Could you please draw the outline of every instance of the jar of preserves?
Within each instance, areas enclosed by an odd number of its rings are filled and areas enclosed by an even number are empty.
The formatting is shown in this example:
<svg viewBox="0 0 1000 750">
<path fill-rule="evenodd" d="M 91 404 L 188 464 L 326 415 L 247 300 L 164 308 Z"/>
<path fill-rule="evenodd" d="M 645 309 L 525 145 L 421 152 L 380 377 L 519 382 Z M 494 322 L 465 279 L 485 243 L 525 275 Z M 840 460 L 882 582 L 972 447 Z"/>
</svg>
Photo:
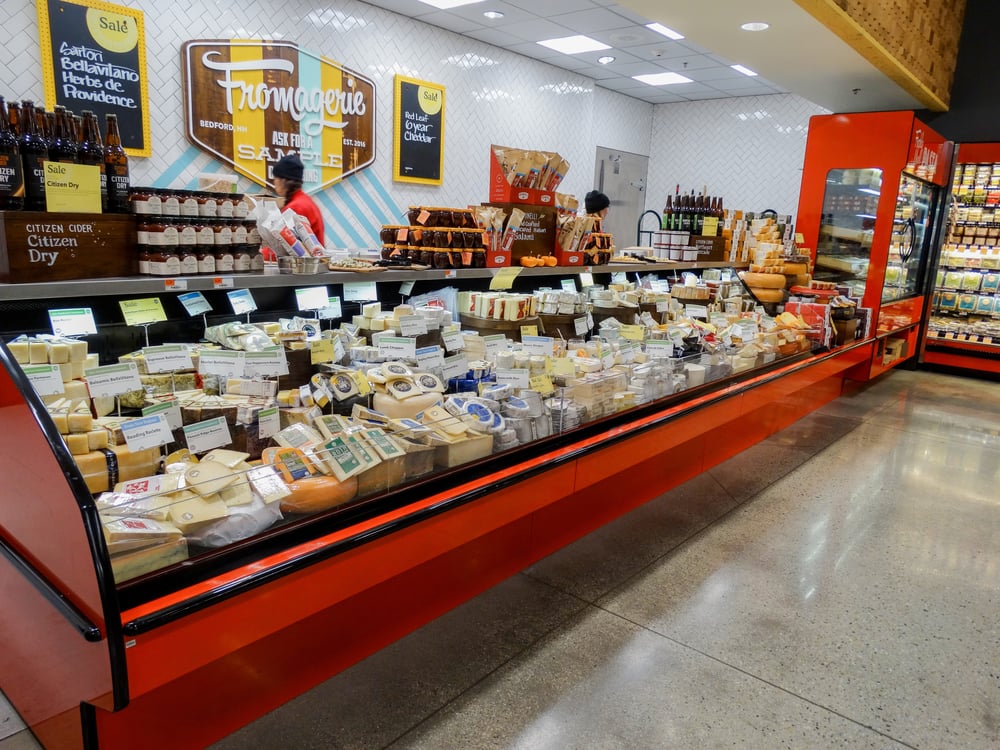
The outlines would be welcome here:
<svg viewBox="0 0 1000 750">
<path fill-rule="evenodd" d="M 218 214 L 217 209 L 217 203 L 213 194 L 202 192 L 196 193 L 196 199 L 198 203 L 199 211 L 199 216 L 203 218 L 217 218 Z"/>
<path fill-rule="evenodd" d="M 131 212 L 137 215 L 162 215 L 161 204 L 161 200 L 153 188 L 137 187 L 132 189 L 129 199 Z"/>
<path fill-rule="evenodd" d="M 149 275 L 149 233 L 148 229 L 150 221 L 149 218 L 145 216 L 137 220 L 136 249 L 138 260 L 138 273 L 141 275 Z"/>
<path fill-rule="evenodd" d="M 443 269 L 451 267 L 451 261 L 450 252 L 446 249 L 437 249 L 432 252 L 432 264 L 435 269 Z"/>
<path fill-rule="evenodd" d="M 226 219 L 230 219 L 234 217 L 234 196 L 231 194 L 219 193 L 215 195 L 218 218 Z"/>
<path fill-rule="evenodd" d="M 174 221 L 178 232 L 178 255 L 180 263 L 180 274 L 185 275 L 194 275 L 198 274 L 197 247 L 197 240 L 195 226 L 190 219 L 179 217 Z"/>
<path fill-rule="evenodd" d="M 175 217 L 180 215 L 180 203 L 178 194 L 174 191 L 170 189 L 156 189 L 155 192 L 159 198 L 161 203 L 161 215 Z"/>
<path fill-rule="evenodd" d="M 199 216 L 199 207 L 197 199 L 193 191 L 186 190 L 177 191 L 179 204 L 180 207 L 179 212 L 181 216 L 192 218 Z"/>
<path fill-rule="evenodd" d="M 232 226 L 232 237 L 233 271 L 239 273 L 248 273 L 251 268 L 251 256 L 247 244 L 247 230 L 245 224 L 241 221 L 234 220 L 230 222 Z"/>
<path fill-rule="evenodd" d="M 216 263 L 216 273 L 231 273 L 234 269 L 234 259 L 232 249 L 232 228 L 228 222 L 220 221 L 216 221 L 213 225 Z"/>
<path fill-rule="evenodd" d="M 233 203 L 234 207 L 233 214 L 234 218 L 241 219 L 246 219 L 248 215 L 248 206 L 244 199 L 244 194 L 237 193 L 233 195 Z"/>
</svg>

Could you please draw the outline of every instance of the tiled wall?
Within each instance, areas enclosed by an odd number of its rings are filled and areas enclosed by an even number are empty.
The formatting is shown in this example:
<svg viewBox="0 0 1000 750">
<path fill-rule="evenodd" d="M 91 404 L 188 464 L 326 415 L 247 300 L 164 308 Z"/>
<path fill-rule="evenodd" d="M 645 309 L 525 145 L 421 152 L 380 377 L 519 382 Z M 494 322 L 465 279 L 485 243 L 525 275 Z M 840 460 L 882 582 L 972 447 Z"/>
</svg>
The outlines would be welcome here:
<svg viewBox="0 0 1000 750">
<path fill-rule="evenodd" d="M 132 159 L 133 184 L 194 188 L 200 172 L 227 171 L 223 165 L 189 145 L 183 133 L 179 45 L 186 40 L 208 38 L 272 38 L 293 40 L 304 48 L 366 73 L 377 85 L 376 165 L 324 192 L 320 199 L 332 243 L 349 247 L 374 246 L 380 224 L 394 222 L 409 204 L 462 205 L 486 200 L 489 143 L 559 151 L 572 165 L 561 190 L 581 196 L 592 187 L 596 145 L 651 155 L 647 208 L 661 209 L 667 185 L 700 186 L 705 183 L 726 195 L 727 205 L 795 211 L 807 117 L 821 110 L 792 95 L 655 106 L 595 86 L 593 80 L 352 0 L 331 5 L 314 0 L 168 0 L 122 0 L 119 4 L 143 10 L 145 17 L 153 156 Z M 444 182 L 440 187 L 395 183 L 391 180 L 393 75 L 398 73 L 439 83 L 447 87 Z M 11 99 L 43 98 L 35 3 L 30 0 L 4 0 L 0 5 L 0 24 L 8 43 L 0 49 L 0 93 Z M 257 190 L 241 177 L 240 190 Z"/>
</svg>

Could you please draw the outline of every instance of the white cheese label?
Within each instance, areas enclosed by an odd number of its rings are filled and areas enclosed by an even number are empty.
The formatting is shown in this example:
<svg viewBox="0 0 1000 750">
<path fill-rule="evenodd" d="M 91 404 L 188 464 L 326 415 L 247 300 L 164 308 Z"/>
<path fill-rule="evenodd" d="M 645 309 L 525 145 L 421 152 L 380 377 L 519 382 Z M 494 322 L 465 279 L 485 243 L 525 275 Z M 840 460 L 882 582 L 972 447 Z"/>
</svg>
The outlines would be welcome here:
<svg viewBox="0 0 1000 750">
<path fill-rule="evenodd" d="M 59 365 L 30 365 L 23 368 L 24 373 L 28 378 L 36 392 L 41 396 L 48 396 L 62 394 L 65 390 Z"/>
<path fill-rule="evenodd" d="M 97 330 L 91 308 L 77 308 L 73 309 L 53 309 L 48 312 L 53 333 L 57 336 L 79 336 L 96 334 Z"/>
<path fill-rule="evenodd" d="M 257 305 L 249 289 L 241 289 L 228 292 L 226 292 L 234 313 L 238 315 L 250 313 L 257 310 Z"/>
<path fill-rule="evenodd" d="M 417 349 L 415 353 L 415 358 L 420 369 L 425 370 L 429 369 L 434 370 L 440 369 L 444 364 L 444 352 L 440 346 L 432 346 Z"/>
<path fill-rule="evenodd" d="M 663 359 L 670 358 L 673 354 L 673 345 L 670 341 L 658 340 L 649 340 L 645 342 L 646 352 L 650 359 Z"/>
<path fill-rule="evenodd" d="M 169 372 L 181 370 L 188 370 L 193 368 L 192 359 L 188 347 L 183 345 L 161 345 L 163 346 L 146 347 L 142 350 L 148 372 L 153 373 Z"/>
<path fill-rule="evenodd" d="M 279 410 L 277 406 L 269 409 L 263 409 L 258 413 L 259 425 L 259 438 L 263 439 L 270 438 L 281 430 Z"/>
<path fill-rule="evenodd" d="M 242 377 L 245 372 L 245 352 L 224 350 L 203 350 L 199 356 L 198 372 L 203 375 L 217 375 L 229 377 Z"/>
<path fill-rule="evenodd" d="M 660 300 L 656 302 L 656 312 L 661 313 L 668 312 L 670 305 L 670 300 Z"/>
<path fill-rule="evenodd" d="M 319 310 L 329 305 L 329 294 L 326 286 L 317 286 L 319 287 L 298 288 L 294 290 L 296 298 L 297 309 L 301 311 L 315 310 Z"/>
<path fill-rule="evenodd" d="M 576 282 L 571 278 L 561 280 L 561 288 L 565 291 L 573 293 L 577 292 Z"/>
<path fill-rule="evenodd" d="M 171 400 L 143 408 L 142 413 L 144 417 L 149 416 L 164 415 L 171 430 L 180 429 L 183 423 L 182 416 L 179 404 L 177 400 Z"/>
<path fill-rule="evenodd" d="M 244 373 L 246 377 L 270 377 L 288 374 L 288 367 L 286 355 L 282 346 L 258 352 L 245 352 L 245 369 Z"/>
<path fill-rule="evenodd" d="M 201 292 L 197 291 L 179 295 L 178 299 L 182 304 L 189 315 L 193 316 L 210 312 L 213 308 Z"/>
<path fill-rule="evenodd" d="M 694 305 L 689 304 L 685 306 L 685 314 L 690 318 L 699 318 L 707 320 L 708 318 L 708 311 L 706 306 Z"/>
<path fill-rule="evenodd" d="M 525 351 L 532 355 L 549 356 L 553 355 L 553 338 L 544 336 L 522 336 L 522 346 Z"/>
<path fill-rule="evenodd" d="M 341 300 L 339 297 L 328 297 L 326 306 L 319 309 L 318 312 L 319 319 L 338 319 L 343 318 Z"/>
<path fill-rule="evenodd" d="M 627 278 L 625 272 L 612 272 L 612 284 L 627 284 Z"/>
<path fill-rule="evenodd" d="M 506 336 L 502 334 L 497 334 L 483 337 L 483 341 L 485 346 L 485 355 L 487 360 L 495 360 L 497 354 L 508 349 L 509 342 Z"/>
<path fill-rule="evenodd" d="M 116 396 L 143 389 L 136 364 L 131 362 L 89 369 L 85 371 L 89 391 L 92 398 L 104 396 Z"/>
<path fill-rule="evenodd" d="M 590 329 L 587 317 L 582 317 L 574 320 L 574 326 L 576 334 L 579 336 L 585 335 Z"/>
<path fill-rule="evenodd" d="M 449 352 L 459 351 L 465 348 L 464 337 L 460 331 L 447 331 L 442 333 L 442 338 L 445 349 Z"/>
<path fill-rule="evenodd" d="M 447 358 L 443 361 L 442 368 L 442 374 L 445 379 L 457 378 L 461 378 L 465 376 L 469 369 L 467 358 L 463 355 L 459 354 Z"/>
<path fill-rule="evenodd" d="M 219 417 L 182 427 L 186 437 L 188 449 L 193 453 L 202 453 L 213 449 L 230 445 L 232 440 L 228 425 L 225 418 Z"/>
<path fill-rule="evenodd" d="M 390 359 L 413 359 L 416 355 L 416 341 L 412 338 L 389 336 L 383 336 L 378 339 L 377 345 L 380 356 Z"/>
<path fill-rule="evenodd" d="M 403 282 L 400 286 L 399 293 L 402 296 L 409 296 L 412 292 L 415 282 L 412 280 Z"/>
<path fill-rule="evenodd" d="M 360 302 L 365 301 L 373 301 L 378 299 L 376 282 L 371 282 L 349 283 L 343 283 L 343 298 L 348 301 Z"/>
<path fill-rule="evenodd" d="M 163 413 L 137 419 L 122 421 L 121 428 L 126 444 L 130 451 L 142 451 L 168 444 L 174 440 L 167 418 Z"/>
<path fill-rule="evenodd" d="M 529 387 L 530 373 L 529 369 L 498 369 L 496 372 L 496 380 L 497 384 L 507 384 L 517 389 L 526 389 Z"/>
<path fill-rule="evenodd" d="M 590 287 L 594 285 L 592 273 L 588 272 L 582 272 L 579 274 L 580 284 L 582 288 Z"/>
<path fill-rule="evenodd" d="M 399 318 L 400 330 L 402 336 L 411 337 L 426 334 L 427 330 L 426 320 L 422 317 L 417 315 L 405 316 Z"/>
</svg>

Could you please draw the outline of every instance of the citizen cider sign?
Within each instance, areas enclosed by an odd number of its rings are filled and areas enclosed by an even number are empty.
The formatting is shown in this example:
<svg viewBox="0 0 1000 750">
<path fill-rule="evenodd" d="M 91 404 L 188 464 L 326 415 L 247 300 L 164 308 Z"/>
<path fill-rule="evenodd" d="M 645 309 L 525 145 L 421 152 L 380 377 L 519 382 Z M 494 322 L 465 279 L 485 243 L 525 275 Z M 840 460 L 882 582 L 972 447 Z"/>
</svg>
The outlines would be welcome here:
<svg viewBox="0 0 1000 750">
<path fill-rule="evenodd" d="M 182 44 L 182 69 L 184 82 L 186 135 L 193 144 L 223 161 L 258 184 L 272 187 L 272 166 L 287 153 L 298 153 L 305 165 L 304 189 L 315 192 L 371 165 L 375 158 L 375 87 L 373 81 L 327 59 L 302 50 L 292 42 L 244 40 L 194 40 Z"/>
</svg>

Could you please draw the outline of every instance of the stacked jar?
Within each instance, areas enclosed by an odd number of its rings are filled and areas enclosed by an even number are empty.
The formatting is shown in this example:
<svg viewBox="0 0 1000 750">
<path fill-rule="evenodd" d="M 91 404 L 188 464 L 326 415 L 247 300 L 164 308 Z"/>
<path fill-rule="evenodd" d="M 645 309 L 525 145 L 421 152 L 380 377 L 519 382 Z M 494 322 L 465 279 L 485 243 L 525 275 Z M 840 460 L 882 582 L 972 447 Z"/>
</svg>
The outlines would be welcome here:
<svg viewBox="0 0 1000 750">
<path fill-rule="evenodd" d="M 140 275 L 181 276 L 203 274 L 236 273 L 263 270 L 263 261 L 260 257 L 260 237 L 255 220 L 248 218 L 246 205 L 241 194 L 228 194 L 158 188 L 136 187 L 130 191 L 131 212 L 137 216 L 137 248 Z"/>
<path fill-rule="evenodd" d="M 402 264 L 422 265 L 435 268 L 482 268 L 486 266 L 486 257 L 483 230 L 476 227 L 473 215 L 470 209 L 410 206 L 407 216 L 410 225 L 383 225 L 380 234 L 382 245 L 381 255 L 384 260 L 398 260 Z"/>
</svg>

